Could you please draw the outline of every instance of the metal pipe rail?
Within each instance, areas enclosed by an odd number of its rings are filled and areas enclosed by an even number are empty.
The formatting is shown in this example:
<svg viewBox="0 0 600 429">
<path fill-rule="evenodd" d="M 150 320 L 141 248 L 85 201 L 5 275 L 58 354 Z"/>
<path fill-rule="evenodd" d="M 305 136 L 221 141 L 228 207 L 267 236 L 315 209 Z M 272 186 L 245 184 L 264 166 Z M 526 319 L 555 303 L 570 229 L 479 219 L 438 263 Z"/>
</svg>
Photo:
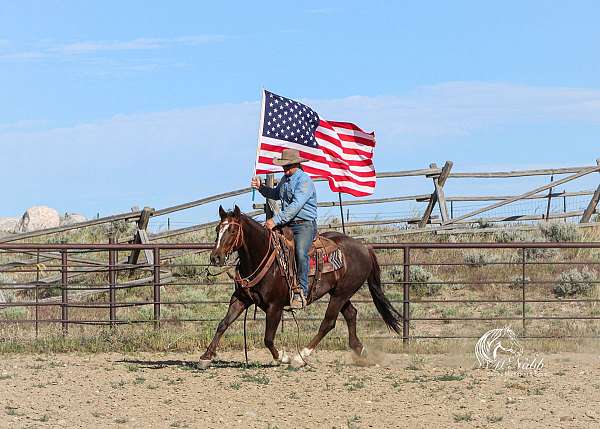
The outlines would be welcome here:
<svg viewBox="0 0 600 429">
<path fill-rule="evenodd" d="M 401 268 L 399 279 L 383 279 L 382 286 L 389 291 L 391 287 L 400 286 L 403 298 L 389 300 L 400 308 L 403 316 L 401 337 L 404 342 L 418 338 L 471 338 L 470 334 L 434 335 L 413 334 L 414 323 L 450 323 L 473 321 L 520 321 L 525 338 L 528 323 L 535 321 L 555 321 L 576 320 L 594 322 L 600 319 L 598 313 L 566 315 L 560 310 L 551 314 L 538 314 L 527 308 L 529 304 L 566 305 L 581 306 L 600 303 L 600 299 L 577 297 L 558 298 L 533 296 L 527 293 L 533 286 L 544 287 L 557 283 L 557 279 L 529 279 L 527 270 L 548 266 L 556 270 L 570 267 L 596 267 L 600 265 L 600 242 L 560 243 L 414 243 L 368 243 L 379 252 L 380 259 L 387 258 L 381 265 L 384 270 Z M 59 324 L 66 336 L 71 325 L 106 325 L 114 327 L 126 324 L 152 323 L 155 329 L 161 329 L 161 324 L 187 322 L 212 323 L 220 320 L 206 317 L 161 317 L 161 308 L 190 305 L 225 305 L 228 301 L 219 299 L 203 300 L 193 299 L 185 300 L 175 297 L 161 298 L 162 289 L 167 286 L 174 291 L 181 287 L 198 286 L 231 287 L 231 282 L 220 281 L 213 283 L 164 279 L 165 267 L 206 267 L 208 264 L 165 263 L 159 256 L 163 250 L 212 250 L 213 243 L 86 244 L 46 244 L 0 243 L 5 258 L 13 252 L 31 251 L 35 252 L 54 251 L 60 255 L 60 262 L 54 265 L 52 271 L 60 273 L 59 295 L 51 301 L 41 300 L 38 293 L 50 288 L 41 277 L 42 271 L 39 264 L 32 269 L 21 271 L 22 267 L 16 266 L 13 271 L 4 271 L 4 275 L 36 275 L 30 282 L 18 281 L 14 284 L 0 281 L 0 292 L 7 290 L 35 292 L 35 296 L 23 301 L 0 303 L 0 323 L 34 323 L 37 334 L 39 324 Z M 475 299 L 411 297 L 419 287 L 437 285 L 453 286 L 458 284 L 475 288 L 479 292 L 490 286 L 515 285 L 515 281 L 497 276 L 475 277 L 473 281 L 457 277 L 456 271 L 462 267 L 469 270 L 492 269 L 507 266 L 520 269 L 517 281 L 519 297 L 479 297 Z M 451 315 L 433 316 L 429 314 L 419 315 L 411 314 L 416 307 L 434 305 L 458 304 L 463 305 L 508 304 L 519 305 L 521 314 L 508 314 L 489 316 Z M 70 283 L 69 274 L 77 271 L 77 261 L 70 261 L 70 255 L 81 250 L 89 250 L 106 254 L 105 260 L 97 262 L 101 272 L 84 273 L 106 278 L 106 282 Z M 466 261 L 443 260 L 439 257 L 419 260 L 415 257 L 441 251 L 460 251 L 464 250 L 486 250 L 491 252 L 518 251 L 512 258 L 491 261 L 480 266 Z M 118 252 L 128 252 L 134 249 L 150 250 L 154 255 L 152 264 L 123 265 L 118 263 Z M 424 281 L 412 278 L 411 269 L 415 266 L 451 270 L 450 279 Z M 572 252 L 562 255 L 564 259 L 532 260 L 526 256 L 529 249 L 556 249 Z M 124 275 L 131 269 L 152 271 L 146 282 L 128 285 L 119 283 L 118 274 Z M 119 318 L 119 310 L 141 306 L 152 306 L 152 319 Z M 12 319 L 3 317 L 2 312 L 13 307 L 35 308 L 35 317 Z M 137 297 L 126 301 L 118 297 L 119 293 L 132 288 L 147 288 L 152 298 L 143 301 Z M 102 295 L 106 301 L 98 302 L 78 299 L 76 292 L 84 292 L 86 297 Z M 359 297 L 352 301 L 357 304 L 369 304 L 371 300 Z M 59 316 L 47 314 L 52 307 L 60 310 Z M 319 317 L 305 317 L 298 320 L 321 321 Z M 107 319 L 99 318 L 97 311 L 107 312 Z M 598 339 L 597 330 L 592 330 L 593 335 L 582 337 Z M 576 250 L 590 250 L 597 253 L 586 252 L 579 257 Z M 600 280 L 587 280 L 588 283 L 598 287 Z M 364 317 L 363 321 L 380 320 L 373 317 Z M 583 335 L 560 335 L 561 339 Z M 95 311 L 90 317 L 84 312 Z M 74 317 L 77 311 L 83 318 Z M 316 301 L 317 306 L 327 303 Z"/>
</svg>

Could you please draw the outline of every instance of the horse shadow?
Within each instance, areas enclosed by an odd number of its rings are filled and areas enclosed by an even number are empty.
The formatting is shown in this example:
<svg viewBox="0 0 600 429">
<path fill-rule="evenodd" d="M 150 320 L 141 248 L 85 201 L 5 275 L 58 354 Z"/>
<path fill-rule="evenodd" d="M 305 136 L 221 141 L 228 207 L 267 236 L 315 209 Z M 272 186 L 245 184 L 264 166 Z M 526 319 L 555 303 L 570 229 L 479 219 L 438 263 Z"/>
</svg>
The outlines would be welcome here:
<svg viewBox="0 0 600 429">
<path fill-rule="evenodd" d="M 122 359 L 115 362 L 130 365 L 136 365 L 141 368 L 148 369 L 178 368 L 183 370 L 196 371 L 205 371 L 211 368 L 217 368 L 250 369 L 269 368 L 277 366 L 272 364 L 264 364 L 257 362 L 249 362 L 247 365 L 245 362 L 221 360 L 213 360 L 209 368 L 201 368 L 198 362 L 194 361 L 167 359 L 163 360 Z"/>
</svg>

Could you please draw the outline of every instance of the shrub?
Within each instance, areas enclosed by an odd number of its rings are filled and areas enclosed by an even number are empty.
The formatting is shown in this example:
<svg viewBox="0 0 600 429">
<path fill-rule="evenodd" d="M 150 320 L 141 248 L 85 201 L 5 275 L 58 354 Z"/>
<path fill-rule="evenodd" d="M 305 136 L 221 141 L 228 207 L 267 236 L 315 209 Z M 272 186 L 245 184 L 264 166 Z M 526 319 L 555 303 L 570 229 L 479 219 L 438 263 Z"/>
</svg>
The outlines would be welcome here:
<svg viewBox="0 0 600 429">
<path fill-rule="evenodd" d="M 495 255 L 488 252 L 480 251 L 474 251 L 464 254 L 464 262 L 470 266 L 475 267 L 482 267 L 487 265 L 498 261 L 498 257 Z"/>
<path fill-rule="evenodd" d="M 200 264 L 206 264 L 202 256 L 203 255 L 193 254 L 188 254 L 177 258 L 173 261 L 173 265 L 172 270 L 173 274 L 178 276 L 192 278 L 200 276 L 206 273 L 206 266 L 200 266 Z"/>
<path fill-rule="evenodd" d="M 510 279 L 510 283 L 508 285 L 509 288 L 514 289 L 521 289 L 523 284 L 523 280 L 522 276 L 514 276 Z M 531 278 L 526 276 L 524 281 L 526 288 L 531 282 Z"/>
<path fill-rule="evenodd" d="M 432 273 L 420 266 L 410 266 L 411 292 L 419 296 L 430 296 L 439 292 L 442 286 L 439 279 L 436 278 Z M 403 273 L 402 269 L 394 269 L 389 273 L 392 279 L 397 282 L 403 281 Z"/>
<path fill-rule="evenodd" d="M 489 228 L 494 226 L 494 224 L 486 219 L 481 218 L 477 220 L 477 227 L 481 229 Z"/>
<path fill-rule="evenodd" d="M 525 231 L 516 229 L 508 229 L 496 233 L 494 237 L 497 243 L 505 243 L 520 242 L 533 241 L 534 239 L 531 234 Z"/>
<path fill-rule="evenodd" d="M 583 294 L 590 294 L 595 288 L 596 275 L 594 271 L 585 268 L 581 270 L 573 269 L 564 272 L 560 275 L 559 282 L 554 287 L 554 294 L 558 297 L 565 297 Z"/>
<path fill-rule="evenodd" d="M 540 231 L 547 241 L 552 242 L 564 242 L 581 241 L 581 235 L 577 227 L 573 223 L 550 222 L 540 223 L 539 226 Z"/>
<path fill-rule="evenodd" d="M 532 260 L 549 259 L 556 256 L 559 252 L 559 250 L 555 248 L 526 248 L 525 251 L 525 256 L 526 260 Z M 534 242 L 539 240 L 533 240 Z M 518 258 L 521 258 L 520 254 Z"/>
</svg>

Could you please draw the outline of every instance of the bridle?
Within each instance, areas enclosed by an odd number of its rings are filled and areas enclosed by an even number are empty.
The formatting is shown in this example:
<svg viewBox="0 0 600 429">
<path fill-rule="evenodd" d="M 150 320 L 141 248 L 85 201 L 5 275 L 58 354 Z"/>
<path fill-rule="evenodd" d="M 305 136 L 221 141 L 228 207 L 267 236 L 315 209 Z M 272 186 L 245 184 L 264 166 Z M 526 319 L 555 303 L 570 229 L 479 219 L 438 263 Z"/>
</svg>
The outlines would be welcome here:
<svg viewBox="0 0 600 429">
<path fill-rule="evenodd" d="M 242 248 L 244 244 L 244 230 L 241 223 L 237 221 L 227 221 L 227 226 L 232 225 L 237 226 L 237 230 L 235 234 L 235 238 L 231 246 L 225 253 L 225 260 L 229 259 L 232 253 Z"/>
<path fill-rule="evenodd" d="M 245 277 L 241 277 L 239 270 L 239 260 L 236 266 L 234 280 L 235 282 L 244 288 L 248 289 L 254 286 L 262 280 L 273 263 L 276 257 L 275 247 L 273 244 L 273 232 L 269 229 L 269 239 L 268 237 L 269 246 L 263 258 L 254 271 L 249 275 Z M 233 225 L 237 226 L 236 234 L 233 242 L 230 248 L 225 253 L 226 260 L 233 252 L 238 250 L 245 246 L 244 234 L 241 222 L 237 221 L 228 221 L 228 226 Z"/>
</svg>

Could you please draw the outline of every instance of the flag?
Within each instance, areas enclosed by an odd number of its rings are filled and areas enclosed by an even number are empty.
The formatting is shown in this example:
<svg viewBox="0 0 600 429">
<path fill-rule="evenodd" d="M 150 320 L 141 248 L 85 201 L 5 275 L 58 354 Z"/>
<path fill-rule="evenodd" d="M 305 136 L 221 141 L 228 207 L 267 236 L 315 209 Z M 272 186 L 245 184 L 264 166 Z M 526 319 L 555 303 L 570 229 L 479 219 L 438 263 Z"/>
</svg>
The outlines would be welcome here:
<svg viewBox="0 0 600 429">
<path fill-rule="evenodd" d="M 372 158 L 375 145 L 375 133 L 367 133 L 354 124 L 348 122 L 328 121 L 319 118 L 318 114 L 306 105 L 264 90 L 263 94 L 255 174 L 265 174 L 283 171 L 282 167 L 273 164 L 273 159 L 281 157 L 281 152 L 287 148 L 298 149 L 302 157 L 309 160 L 303 164 L 303 170 L 312 178 L 327 178 L 331 191 L 348 193 L 354 196 L 367 196 L 375 192 L 376 176 Z"/>
</svg>

